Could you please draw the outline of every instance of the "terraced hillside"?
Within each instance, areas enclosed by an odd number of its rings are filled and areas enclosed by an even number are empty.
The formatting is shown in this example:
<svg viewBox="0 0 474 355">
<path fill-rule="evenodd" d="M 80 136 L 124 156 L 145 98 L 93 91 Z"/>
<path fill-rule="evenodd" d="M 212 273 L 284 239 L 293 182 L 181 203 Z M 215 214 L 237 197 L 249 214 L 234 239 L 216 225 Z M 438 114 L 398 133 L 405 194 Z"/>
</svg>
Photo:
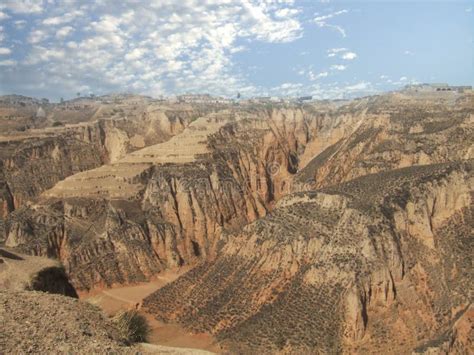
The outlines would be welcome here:
<svg viewBox="0 0 474 355">
<path fill-rule="evenodd" d="M 10 213 L 67 177 L 80 172 L 96 168 L 104 164 L 118 160 L 128 153 L 169 139 L 174 135 L 181 132 L 189 123 L 204 113 L 214 110 L 214 108 L 168 105 L 140 97 L 104 97 L 93 99 L 79 99 L 59 104 L 51 104 L 38 100 L 17 96 L 0 97 L 0 221 L 2 233 L 0 240 L 3 240 L 3 219 Z M 37 110 L 42 110 L 44 115 L 37 116 Z"/>
</svg>

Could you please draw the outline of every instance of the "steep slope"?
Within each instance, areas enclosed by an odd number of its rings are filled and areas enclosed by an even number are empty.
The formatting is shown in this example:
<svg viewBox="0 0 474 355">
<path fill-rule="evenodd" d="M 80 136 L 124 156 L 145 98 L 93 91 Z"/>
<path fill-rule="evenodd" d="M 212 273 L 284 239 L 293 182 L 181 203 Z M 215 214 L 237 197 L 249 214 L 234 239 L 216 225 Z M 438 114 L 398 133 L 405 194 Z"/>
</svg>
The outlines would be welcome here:
<svg viewBox="0 0 474 355">
<path fill-rule="evenodd" d="M 172 106 L 146 101 L 139 97 L 134 100 L 116 100 L 112 103 L 81 100 L 75 103 L 56 104 L 48 104 L 50 117 L 53 123 L 60 123 L 37 128 L 33 128 L 19 132 L 5 130 L 0 137 L 0 228 L 3 232 L 3 219 L 10 213 L 67 177 L 80 172 L 96 168 L 106 163 L 117 161 L 128 153 L 169 139 L 174 135 L 179 133 L 193 120 L 213 108 L 196 108 L 188 106 Z M 25 107 L 34 106 L 31 110 L 42 103 L 33 100 Z M 94 113 L 87 111 L 94 106 Z M 2 112 L 2 103 L 0 99 L 0 112 Z M 10 118 L 16 122 L 19 118 Z M 0 240 L 4 240 L 2 231 Z M 10 107 L 16 106 L 10 103 Z"/>
<path fill-rule="evenodd" d="M 237 108 L 227 108 L 200 118 L 169 141 L 137 150 L 110 164 L 70 176 L 43 194 L 38 201 L 17 211 L 9 217 L 6 226 L 7 246 L 19 248 L 24 252 L 58 258 L 63 262 L 76 287 L 84 288 L 145 280 L 165 268 L 214 258 L 225 235 L 266 214 L 280 198 L 293 191 L 329 185 L 375 171 L 386 171 L 397 167 L 401 164 L 391 158 L 401 156 L 401 151 L 386 140 L 374 139 L 368 132 L 382 132 L 381 137 L 391 135 L 409 146 L 416 135 L 409 133 L 408 123 L 401 125 L 400 118 L 407 112 L 423 112 L 428 109 L 431 115 L 411 114 L 415 125 L 433 125 L 443 117 L 447 129 L 426 133 L 419 142 L 419 149 L 426 150 L 445 142 L 448 149 L 442 154 L 432 154 L 430 160 L 416 161 L 417 149 L 403 153 L 409 164 L 454 161 L 472 156 L 472 150 L 467 143 L 472 135 L 470 98 L 457 104 L 401 99 L 395 95 L 361 99 L 338 105 L 329 103 L 300 106 L 244 106 Z M 371 163 L 375 145 L 381 143 L 387 150 Z"/>
<path fill-rule="evenodd" d="M 469 260 L 472 253 L 474 166 L 472 162 L 413 167 L 363 177 L 333 188 L 296 194 L 283 198 L 269 215 L 245 227 L 241 232 L 227 236 L 226 242 L 215 260 L 202 264 L 146 299 L 143 305 L 160 319 L 178 321 L 192 330 L 211 332 L 232 351 L 250 353 L 282 351 L 291 353 L 310 352 L 335 353 L 343 351 L 361 353 L 408 352 L 450 325 L 457 312 L 465 308 L 471 301 L 474 275 Z"/>
<path fill-rule="evenodd" d="M 370 98 L 367 104 L 366 118 L 360 122 L 351 134 L 342 134 L 337 130 L 329 132 L 323 141 L 328 143 L 317 151 L 298 173 L 294 189 L 318 188 L 350 180 L 357 177 L 373 173 L 410 166 L 431 164 L 469 159 L 474 158 L 474 147 L 467 143 L 474 141 L 474 95 L 461 96 L 454 102 L 444 101 L 441 95 L 438 100 L 426 99 L 399 93 Z M 349 106 L 338 111 L 350 110 Z M 319 145 L 319 139 L 314 143 Z"/>
<path fill-rule="evenodd" d="M 307 124 L 317 122 L 300 109 L 267 111 L 260 109 L 240 112 L 224 111 L 203 117 L 195 121 L 181 133 L 167 142 L 137 151 L 114 163 L 71 176 L 43 194 L 40 201 L 17 211 L 8 218 L 6 244 L 32 254 L 58 257 L 64 264 L 76 286 L 81 288 L 144 280 L 166 267 L 190 263 L 213 256 L 223 229 L 236 229 L 264 214 L 274 201 L 286 192 L 287 179 L 297 170 L 297 156 L 307 142 L 312 129 Z"/>
</svg>

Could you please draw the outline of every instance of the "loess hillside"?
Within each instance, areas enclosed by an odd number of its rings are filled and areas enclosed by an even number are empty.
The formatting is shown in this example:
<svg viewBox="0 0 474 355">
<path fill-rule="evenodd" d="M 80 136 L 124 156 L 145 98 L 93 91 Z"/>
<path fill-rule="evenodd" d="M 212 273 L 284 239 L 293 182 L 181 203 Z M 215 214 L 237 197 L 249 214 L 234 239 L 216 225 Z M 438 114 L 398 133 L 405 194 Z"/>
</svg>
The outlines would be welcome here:
<svg viewBox="0 0 474 355">
<path fill-rule="evenodd" d="M 56 105 L 13 96 L 0 100 L 0 120 L 8 121 L 0 139 L 0 192 L 5 246 L 16 253 L 50 257 L 61 262 L 73 288 L 82 291 L 149 280 L 164 270 L 184 266 L 192 270 L 145 299 L 145 309 L 161 320 L 180 323 L 191 331 L 212 333 L 230 353 L 356 353 L 467 352 L 472 345 L 472 294 L 473 286 L 474 97 L 473 93 L 424 97 L 399 92 L 347 101 L 317 101 L 306 104 L 254 104 L 204 105 L 172 104 L 134 95 L 81 99 Z"/>
</svg>

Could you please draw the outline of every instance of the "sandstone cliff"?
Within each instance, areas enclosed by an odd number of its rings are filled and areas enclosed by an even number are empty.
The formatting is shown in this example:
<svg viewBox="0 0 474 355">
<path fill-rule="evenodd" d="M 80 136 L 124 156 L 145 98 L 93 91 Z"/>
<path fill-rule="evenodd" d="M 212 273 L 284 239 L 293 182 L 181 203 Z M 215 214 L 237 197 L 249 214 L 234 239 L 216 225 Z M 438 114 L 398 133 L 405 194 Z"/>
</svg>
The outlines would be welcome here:
<svg viewBox="0 0 474 355">
<path fill-rule="evenodd" d="M 334 353 L 343 351 L 361 353 L 408 352 L 423 339 L 428 339 L 449 325 L 457 312 L 469 303 L 473 277 L 469 260 L 472 249 L 468 247 L 472 234 L 472 190 L 474 182 L 473 167 L 471 162 L 463 164 L 432 165 L 396 170 L 392 172 L 367 176 L 333 188 L 293 195 L 283 198 L 269 215 L 245 227 L 242 232 L 227 237 L 226 243 L 215 260 L 201 265 L 146 299 L 145 307 L 161 319 L 179 321 L 195 331 L 210 331 L 233 351 L 252 352 L 311 352 Z"/>
<path fill-rule="evenodd" d="M 296 171 L 297 153 L 295 146 L 306 143 L 308 127 L 302 111 L 272 112 L 269 118 L 266 111 L 238 116 L 224 112 L 201 118 L 193 123 L 180 134 L 166 142 L 136 151 L 112 164 L 71 176 L 44 193 L 41 201 L 14 212 L 8 219 L 6 244 L 34 254 L 60 258 L 76 286 L 81 288 L 144 280 L 166 267 L 191 263 L 214 256 L 223 229 L 233 230 L 263 215 L 275 200 L 285 192 L 286 178 Z M 272 164 L 276 167 L 274 171 L 269 168 Z"/>
<path fill-rule="evenodd" d="M 129 152 L 170 139 L 174 135 L 180 133 L 189 123 L 210 109 L 187 107 L 168 107 L 153 103 L 141 104 L 134 101 L 116 101 L 112 104 L 95 102 L 49 105 L 49 121 L 31 128 L 20 132 L 8 131 L 8 126 L 4 126 L 0 138 L 0 215 L 2 235 L 0 241 L 3 240 L 3 220 L 10 213 L 69 176 L 98 167 L 106 163 L 117 161 Z M 26 116 L 25 112 L 31 105 L 30 112 L 41 103 L 33 100 L 14 112 L 21 117 Z M 9 122 L 21 122 L 20 118 L 8 118 L 3 107 L 0 99 L 0 121 L 6 117 Z M 61 124 L 51 126 L 51 122 Z"/>
<path fill-rule="evenodd" d="M 472 157 L 472 150 L 464 143 L 473 135 L 469 112 L 470 103 L 456 106 L 429 104 L 431 116 L 409 116 L 420 125 L 430 126 L 444 118 L 441 129 L 410 134 L 405 113 L 417 112 L 426 106 L 426 102 L 410 101 L 401 104 L 398 97 L 366 98 L 342 105 L 281 106 L 270 109 L 264 106 L 229 108 L 201 117 L 168 141 L 136 150 L 109 164 L 70 176 L 43 193 L 38 202 L 19 210 L 9 217 L 6 225 L 7 245 L 17 247 L 26 252 L 60 258 L 76 286 L 84 288 L 145 280 L 164 268 L 213 258 L 224 235 L 266 214 L 281 197 L 293 191 L 328 185 L 372 172 L 391 170 L 404 164 L 391 158 L 404 156 L 410 164 L 440 162 Z M 444 141 L 447 148 L 443 154 L 431 154 L 428 161 L 415 161 L 420 151 L 441 147 Z M 372 158 L 376 144 L 384 147 L 384 152 Z M 395 137 L 402 143 L 395 146 L 388 143 Z M 418 149 L 410 148 L 415 140 Z M 402 152 L 400 147 L 410 147 Z"/>
</svg>

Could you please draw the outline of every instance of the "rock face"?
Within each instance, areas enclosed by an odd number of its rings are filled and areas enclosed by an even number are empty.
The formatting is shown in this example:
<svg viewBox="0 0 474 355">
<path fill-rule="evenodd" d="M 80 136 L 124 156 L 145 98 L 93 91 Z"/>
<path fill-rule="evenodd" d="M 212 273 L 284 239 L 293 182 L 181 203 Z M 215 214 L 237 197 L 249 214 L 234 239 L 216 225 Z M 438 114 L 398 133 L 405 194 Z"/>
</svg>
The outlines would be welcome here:
<svg viewBox="0 0 474 355">
<path fill-rule="evenodd" d="M 419 354 L 447 354 L 445 353 L 461 354 L 468 353 L 469 349 L 473 349 L 474 330 L 472 326 L 474 322 L 474 308 L 471 304 L 467 309 L 461 310 L 456 316 L 452 326 L 435 338 L 415 349 L 414 353 Z"/>
<path fill-rule="evenodd" d="M 223 229 L 233 230 L 263 215 L 275 200 L 284 193 L 288 176 L 296 171 L 297 153 L 295 147 L 306 143 L 309 129 L 305 125 L 309 117 L 304 118 L 301 111 L 275 111 L 269 117 L 266 111 L 245 113 L 245 117 L 234 117 L 230 111 L 200 118 L 170 141 L 134 152 L 115 163 L 71 176 L 44 193 L 41 202 L 16 211 L 8 219 L 6 244 L 34 254 L 60 258 L 76 287 L 83 288 L 144 280 L 166 267 L 190 263 L 214 256 Z M 175 146 L 181 142 L 186 149 L 179 151 Z"/>
<path fill-rule="evenodd" d="M 70 134 L 78 134 L 78 127 L 99 127 L 98 161 L 51 179 L 18 204 L 18 193 L 12 192 L 11 172 L 3 168 L 3 185 L 6 245 L 21 252 L 60 259 L 75 288 L 82 289 L 145 281 L 165 269 L 187 264 L 195 268 L 148 299 L 145 306 L 161 319 L 177 321 L 194 330 L 213 332 L 232 352 L 350 352 L 359 353 L 408 352 L 451 330 L 457 314 L 471 302 L 472 279 L 469 256 L 472 249 L 472 168 L 474 132 L 474 95 L 451 96 L 452 101 L 425 99 L 396 93 L 345 102 L 320 102 L 307 105 L 249 105 L 190 108 L 178 106 L 170 108 L 134 98 L 98 107 L 85 124 L 77 124 Z M 45 107 L 46 120 L 57 111 Z M 87 153 L 87 159 L 76 160 L 84 164 L 95 155 Z M 64 156 L 49 149 L 49 155 Z M 135 112 L 133 120 L 123 119 Z"/>
<path fill-rule="evenodd" d="M 360 176 L 410 166 L 431 164 L 470 159 L 474 157 L 474 148 L 465 142 L 474 141 L 474 99 L 471 94 L 467 99 L 459 99 L 455 106 L 442 101 L 426 101 L 399 94 L 394 94 L 372 98 L 366 105 L 364 119 L 358 121 L 351 133 L 341 135 L 337 129 L 335 134 L 329 132 L 330 139 L 324 150 L 320 149 L 313 157 L 297 174 L 296 182 L 303 185 L 303 189 L 316 188 L 347 181 Z M 338 112 L 348 110 L 343 107 Z"/>
<path fill-rule="evenodd" d="M 420 339 L 426 339 L 448 326 L 458 310 L 469 305 L 473 279 L 469 261 L 472 250 L 473 203 L 471 195 L 474 185 L 474 163 L 431 165 L 403 169 L 363 177 L 336 187 L 291 195 L 282 199 L 271 213 L 245 227 L 241 232 L 227 237 L 225 245 L 215 260 L 201 265 L 147 298 L 144 305 L 161 319 L 179 321 L 193 330 L 211 332 L 232 351 L 241 352 L 265 351 L 338 353 L 343 351 L 360 353 L 393 351 L 404 353 L 413 349 Z"/>
<path fill-rule="evenodd" d="M 89 102 L 72 104 L 48 105 L 49 119 L 44 122 L 33 121 L 41 128 L 15 132 L 8 131 L 8 125 L 2 127 L 0 138 L 0 221 L 3 229 L 3 220 L 10 213 L 67 177 L 85 171 L 96 168 L 106 163 L 116 161 L 132 151 L 167 140 L 184 129 L 192 121 L 210 109 L 186 107 L 165 107 L 155 104 L 144 104 L 136 101 L 118 100 L 113 105 L 106 102 Z M 5 112 L 5 102 L 0 101 L 0 122 L 7 117 L 6 121 L 19 123 L 28 116 L 28 112 L 41 104 L 37 101 L 30 101 L 19 98 L 8 106 L 11 116 L 2 116 Z"/>
</svg>

